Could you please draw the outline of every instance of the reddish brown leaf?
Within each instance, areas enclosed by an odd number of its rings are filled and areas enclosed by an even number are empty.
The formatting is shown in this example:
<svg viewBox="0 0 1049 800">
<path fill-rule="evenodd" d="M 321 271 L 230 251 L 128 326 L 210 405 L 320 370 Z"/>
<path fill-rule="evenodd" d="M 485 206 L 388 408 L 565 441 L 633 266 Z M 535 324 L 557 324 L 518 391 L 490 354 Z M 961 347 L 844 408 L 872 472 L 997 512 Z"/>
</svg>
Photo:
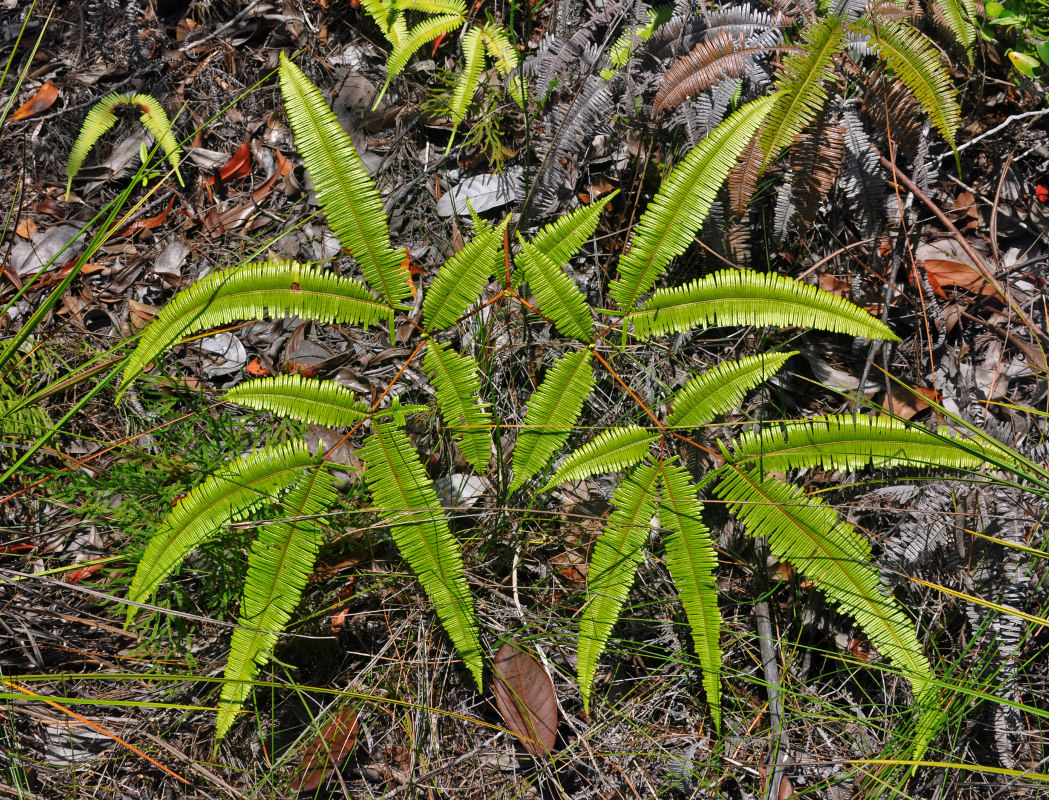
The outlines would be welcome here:
<svg viewBox="0 0 1049 800">
<path fill-rule="evenodd" d="M 890 390 L 891 406 L 888 397 L 882 401 L 882 407 L 905 420 L 909 420 L 931 406 L 923 398 L 939 402 L 938 392 L 934 389 L 922 387 L 914 387 L 910 392 L 906 388 L 893 384 Z"/>
<path fill-rule="evenodd" d="M 552 681 L 544 668 L 516 642 L 506 642 L 501 646 L 494 659 L 494 670 L 493 692 L 498 710 L 507 726 L 519 739 L 527 751 L 534 757 L 544 757 L 550 755 L 557 738 L 558 714 Z"/>
<path fill-rule="evenodd" d="M 345 708 L 333 717 L 304 752 L 302 760 L 292 776 L 291 789 L 300 792 L 314 791 L 326 781 L 351 753 L 356 743 L 356 737 L 358 730 L 358 715 L 355 709 Z"/>
<path fill-rule="evenodd" d="M 56 219 L 65 219 L 65 211 L 52 197 L 44 195 L 41 199 L 35 206 L 35 210 L 39 213 L 48 215 Z"/>
<path fill-rule="evenodd" d="M 174 199 L 174 195 L 170 200 L 168 206 L 159 214 L 151 218 L 141 219 L 134 221 L 117 234 L 119 236 L 127 236 L 132 235 L 142 230 L 149 230 L 159 226 L 165 222 L 173 207 Z"/>
<path fill-rule="evenodd" d="M 238 148 L 234 154 L 219 171 L 219 181 L 224 182 L 229 180 L 247 177 L 251 172 L 251 154 L 248 142 L 244 141 Z"/>
<path fill-rule="evenodd" d="M 11 117 L 13 121 L 22 120 L 43 112 L 50 108 L 57 98 L 58 92 L 53 83 L 46 81 L 32 98 L 17 109 Z"/>
</svg>

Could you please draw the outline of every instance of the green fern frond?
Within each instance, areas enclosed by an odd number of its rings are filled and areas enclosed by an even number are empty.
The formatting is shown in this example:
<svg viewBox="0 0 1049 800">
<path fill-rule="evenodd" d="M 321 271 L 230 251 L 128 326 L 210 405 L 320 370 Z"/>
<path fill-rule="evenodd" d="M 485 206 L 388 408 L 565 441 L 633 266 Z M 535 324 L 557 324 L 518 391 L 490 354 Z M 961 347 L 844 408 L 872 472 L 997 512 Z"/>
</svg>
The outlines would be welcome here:
<svg viewBox="0 0 1049 800">
<path fill-rule="evenodd" d="M 509 221 L 508 216 L 497 227 L 481 226 L 472 240 L 442 266 L 426 294 L 423 302 L 424 328 L 427 332 L 452 326 L 480 296 L 490 276 L 497 272 L 503 232 Z"/>
<path fill-rule="evenodd" d="M 407 36 L 394 47 L 387 62 L 387 80 L 376 101 L 376 105 L 385 93 L 391 80 L 403 70 L 412 56 L 424 45 L 434 40 L 443 34 L 447 34 L 461 26 L 466 18 L 462 15 L 454 14 L 435 16 L 427 19 L 417 24 L 411 28 Z"/>
<path fill-rule="evenodd" d="M 392 7 L 400 12 L 413 11 L 436 15 L 452 15 L 465 16 L 467 12 L 466 4 L 461 0 L 393 0 Z"/>
<path fill-rule="evenodd" d="M 572 278 L 565 273 L 562 267 L 546 256 L 534 245 L 526 241 L 519 233 L 518 237 L 522 248 L 519 256 L 523 273 L 536 299 L 540 311 L 553 322 L 560 333 L 583 342 L 592 342 L 594 331 L 590 307 L 585 297 Z"/>
<path fill-rule="evenodd" d="M 413 294 L 413 286 L 403 250 L 392 249 L 381 197 L 346 133 L 316 88 L 294 63 L 281 54 L 280 83 L 288 117 L 295 135 L 296 145 L 313 182 L 319 202 L 325 213 L 329 225 L 342 244 L 357 261 L 365 278 L 391 305 Z"/>
<path fill-rule="evenodd" d="M 910 621 L 894 601 L 884 595 L 877 570 L 871 563 L 870 544 L 849 525 L 839 522 L 834 511 L 796 487 L 774 478 L 761 479 L 755 472 L 729 467 L 721 469 L 726 478 L 714 489 L 717 495 L 728 502 L 730 510 L 738 516 L 751 535 L 768 537 L 771 554 L 780 560 L 788 561 L 819 588 L 864 630 L 876 648 L 901 670 L 911 683 L 918 708 L 928 705 L 936 690 L 932 673 Z M 920 758 L 928 743 L 927 737 L 915 742 L 916 758 Z"/>
<path fill-rule="evenodd" d="M 580 624 L 577 658 L 577 673 L 585 711 L 589 714 L 590 696 L 598 662 L 635 578 L 636 571 L 644 557 L 643 548 L 652 530 L 652 520 L 656 513 L 656 500 L 659 472 L 655 464 L 648 462 L 633 469 L 614 493 L 613 503 L 615 507 L 604 530 L 596 540 L 587 579 L 588 599 Z"/>
<path fill-rule="evenodd" d="M 224 397 L 225 401 L 306 423 L 330 427 L 348 426 L 372 416 L 369 405 L 357 399 L 352 391 L 336 383 L 305 378 L 300 375 L 286 375 L 269 378 L 261 378 L 243 383 L 230 389 Z"/>
<path fill-rule="evenodd" d="M 936 432 L 887 417 L 841 415 L 821 417 L 803 421 L 788 421 L 782 425 L 745 433 L 733 441 L 731 460 L 737 464 L 756 464 L 767 472 L 784 472 L 791 469 L 818 466 L 828 469 L 851 470 L 873 467 L 903 466 L 912 468 L 977 469 L 987 464 L 990 454 L 976 441 L 956 439 L 946 428 Z"/>
<path fill-rule="evenodd" d="M 481 41 L 481 32 L 479 28 L 473 28 L 466 33 L 462 40 L 462 49 L 464 57 L 464 61 L 454 88 L 452 99 L 448 108 L 453 120 L 453 128 L 451 140 L 448 145 L 450 149 L 456 131 L 459 124 L 465 121 L 467 110 L 477 89 L 484 60 L 484 51 Z"/>
<path fill-rule="evenodd" d="M 786 56 L 776 84 L 775 102 L 761 137 L 761 146 L 765 156 L 765 165 L 776 158 L 782 149 L 791 145 L 804 128 L 825 105 L 827 98 L 826 83 L 833 79 L 833 58 L 845 46 L 847 33 L 838 17 L 830 16 L 806 28 L 803 33 L 799 52 Z"/>
<path fill-rule="evenodd" d="M 324 465 L 317 465 L 296 484 L 282 503 L 282 515 L 286 518 L 262 526 L 251 547 L 245 584 L 238 621 L 240 626 L 234 630 L 231 641 L 231 650 L 224 673 L 216 735 L 217 743 L 225 736 L 250 693 L 259 668 L 269 660 L 279 636 L 290 620 L 313 569 L 321 540 L 321 529 L 314 517 L 331 509 L 336 497 L 332 480 Z"/>
<path fill-rule="evenodd" d="M 376 426 L 375 433 L 366 439 L 362 452 L 366 465 L 365 476 L 382 519 L 389 523 L 395 543 L 422 585 L 445 629 L 480 689 L 483 669 L 477 621 L 474 614 L 458 544 L 451 532 L 433 486 L 426 474 L 407 435 L 393 424 L 384 423 Z"/>
<path fill-rule="evenodd" d="M 675 4 L 667 4 L 647 9 L 647 14 L 650 21 L 645 25 L 632 26 L 625 30 L 609 49 L 605 59 L 610 66 L 601 72 L 601 77 L 606 80 L 610 80 L 614 74 L 625 66 L 639 45 L 649 40 L 657 28 L 669 21 L 673 15 Z"/>
<path fill-rule="evenodd" d="M 658 289 L 641 309 L 625 316 L 624 320 L 633 323 L 636 337 L 643 339 L 672 331 L 683 332 L 696 327 L 743 325 L 814 328 L 848 335 L 899 341 L 890 329 L 865 311 L 844 299 L 813 286 L 773 273 L 724 270 L 680 287 Z"/>
<path fill-rule="evenodd" d="M 391 45 L 397 45 L 397 39 L 392 29 L 395 20 L 401 18 L 396 9 L 394 3 L 387 3 L 382 0 L 361 0 L 362 5 L 367 13 L 380 29 Z"/>
<path fill-rule="evenodd" d="M 718 607 L 714 571 L 717 565 L 717 556 L 709 532 L 702 520 L 703 507 L 697 498 L 697 492 L 686 470 L 676 464 L 665 462 L 660 466 L 661 482 L 661 498 L 659 504 L 660 524 L 670 532 L 665 538 L 667 565 L 683 603 L 692 633 L 695 651 L 703 673 L 703 681 L 716 731 L 721 727 L 720 680 L 722 657 L 720 638 L 722 619 Z"/>
<path fill-rule="evenodd" d="M 942 18 L 960 46 L 965 50 L 970 67 L 972 64 L 972 53 L 976 38 L 976 27 L 977 13 L 976 4 L 971 0 L 934 0 L 933 5 L 941 12 Z"/>
<path fill-rule="evenodd" d="M 960 109 L 956 100 L 956 93 L 947 70 L 940 60 L 939 54 L 926 36 L 914 28 L 894 20 L 878 20 L 876 23 L 868 18 L 862 18 L 856 22 L 856 28 L 872 36 L 871 43 L 888 66 L 921 104 L 933 124 L 946 141 L 954 148 L 955 137 L 960 125 Z"/>
<path fill-rule="evenodd" d="M 480 28 L 482 38 L 486 50 L 495 62 L 496 68 L 501 77 L 505 79 L 511 77 L 520 64 L 520 58 L 518 52 L 503 29 L 490 24 L 486 24 Z M 517 79 L 510 82 L 510 93 L 514 100 L 520 108 L 525 109 L 527 105 L 527 92 L 524 81 Z"/>
<path fill-rule="evenodd" d="M 72 182 L 80 171 L 87 156 L 94 145 L 118 121 L 114 110 L 122 105 L 134 105 L 139 108 L 141 121 L 163 148 L 180 184 L 185 185 L 178 169 L 181 157 L 181 149 L 172 131 L 170 122 L 164 110 L 154 98 L 148 95 L 132 93 L 111 93 L 103 98 L 91 108 L 86 117 L 68 158 L 66 169 L 67 175 L 67 198 L 70 194 Z"/>
<path fill-rule="evenodd" d="M 594 439 L 567 456 L 541 491 L 547 491 L 553 487 L 566 482 L 581 480 L 595 474 L 617 472 L 638 463 L 648 454 L 650 445 L 660 439 L 661 432 L 630 425 L 622 428 L 612 428 L 603 432 Z"/>
<path fill-rule="evenodd" d="M 487 410 L 488 403 L 478 403 L 476 399 L 481 389 L 478 363 L 471 356 L 457 353 L 448 345 L 429 340 L 424 365 L 436 389 L 438 404 L 447 427 L 452 431 L 467 462 L 480 474 L 486 474 L 492 453 L 492 420 Z"/>
<path fill-rule="evenodd" d="M 639 221 L 631 248 L 619 263 L 620 277 L 610 285 L 609 293 L 621 309 L 631 310 L 641 296 L 650 290 L 673 258 L 687 250 L 710 210 L 718 190 L 739 156 L 772 107 L 774 97 L 766 97 L 746 104 L 718 125 L 666 178 Z"/>
<path fill-rule="evenodd" d="M 590 239 L 600 221 L 600 216 L 607 204 L 618 194 L 617 190 L 584 207 L 579 208 L 542 227 L 532 239 L 532 245 L 559 267 L 567 265 L 570 259 L 577 255 L 584 243 Z"/>
<path fill-rule="evenodd" d="M 129 360 L 120 387 L 121 394 L 140 372 L 159 355 L 185 336 L 237 320 L 292 316 L 324 322 L 367 326 L 382 321 L 392 322 L 392 309 L 376 299 L 371 291 L 357 280 L 342 277 L 293 262 L 264 262 L 242 265 L 228 270 L 211 273 L 177 295 L 161 312 L 145 331 Z"/>
<path fill-rule="evenodd" d="M 694 429 L 705 425 L 718 415 L 730 411 L 738 405 L 746 393 L 777 373 L 786 361 L 797 352 L 775 353 L 746 357 L 733 361 L 725 361 L 704 373 L 691 378 L 685 386 L 675 393 L 671 402 L 672 409 L 667 419 L 667 427 Z"/>
<path fill-rule="evenodd" d="M 275 498 L 276 494 L 291 485 L 318 462 L 303 443 L 297 441 L 286 444 L 268 447 L 244 456 L 209 477 L 179 502 L 152 538 L 136 569 L 127 597 L 131 602 L 146 602 L 166 577 L 171 574 L 191 551 L 220 531 L 223 525 L 243 518 L 253 510 Z M 131 622 L 137 611 L 136 606 L 128 606 L 127 621 Z"/>
<path fill-rule="evenodd" d="M 591 350 L 585 349 L 564 356 L 548 371 L 543 381 L 531 397 L 513 452 L 513 478 L 507 491 L 513 492 L 544 467 L 553 455 L 567 440 L 582 410 L 583 403 L 594 387 L 594 377 L 591 362 Z"/>
</svg>

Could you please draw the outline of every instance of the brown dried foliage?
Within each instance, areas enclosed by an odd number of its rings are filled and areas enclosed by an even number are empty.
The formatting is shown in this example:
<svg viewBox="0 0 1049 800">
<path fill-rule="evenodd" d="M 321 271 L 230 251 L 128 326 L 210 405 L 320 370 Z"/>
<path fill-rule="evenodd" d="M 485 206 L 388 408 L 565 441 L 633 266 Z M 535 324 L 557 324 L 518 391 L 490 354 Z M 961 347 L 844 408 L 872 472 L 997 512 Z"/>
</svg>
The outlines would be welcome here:
<svg viewBox="0 0 1049 800">
<path fill-rule="evenodd" d="M 767 52 L 765 48 L 746 47 L 742 37 L 735 39 L 726 31 L 720 29 L 713 38 L 702 41 L 688 54 L 672 64 L 663 76 L 654 103 L 654 116 L 664 109 L 672 109 L 690 97 L 698 94 L 726 79 L 744 77 L 748 62 L 757 55 Z"/>
<path fill-rule="evenodd" d="M 729 206 L 735 218 L 742 218 L 746 213 L 754 193 L 764 160 L 764 153 L 755 137 L 743 151 L 737 163 L 730 172 L 727 178 L 727 187 L 729 195 Z"/>
<path fill-rule="evenodd" d="M 799 226 L 804 230 L 813 222 L 821 201 L 833 189 L 845 155 L 844 130 L 841 125 L 828 123 L 825 111 L 804 130 L 795 145 L 791 166 L 793 174 L 793 199 L 797 213 Z"/>
<path fill-rule="evenodd" d="M 913 158 L 917 152 L 924 118 L 920 105 L 916 99 L 901 81 L 895 80 L 888 82 L 868 82 L 860 112 L 869 131 L 878 131 L 888 135 L 899 150 L 909 158 Z"/>
</svg>

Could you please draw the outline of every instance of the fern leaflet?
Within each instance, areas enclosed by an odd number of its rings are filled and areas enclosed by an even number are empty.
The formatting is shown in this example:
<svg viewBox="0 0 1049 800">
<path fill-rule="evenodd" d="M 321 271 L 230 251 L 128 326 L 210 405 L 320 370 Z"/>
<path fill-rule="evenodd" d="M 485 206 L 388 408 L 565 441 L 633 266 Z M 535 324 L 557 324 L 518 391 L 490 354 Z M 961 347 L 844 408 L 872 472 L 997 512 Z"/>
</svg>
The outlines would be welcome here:
<svg viewBox="0 0 1049 800">
<path fill-rule="evenodd" d="M 450 531 L 435 491 L 406 434 L 391 423 L 380 423 L 365 441 L 362 452 L 366 465 L 365 477 L 381 516 L 390 526 L 395 543 L 422 585 L 446 631 L 475 680 L 478 690 L 482 685 L 482 663 L 478 627 L 465 578 L 465 572 L 457 541 Z"/>
<path fill-rule="evenodd" d="M 390 81 L 405 68 L 409 59 L 425 44 L 460 27 L 464 21 L 464 15 L 442 15 L 429 18 L 419 23 L 410 29 L 408 36 L 396 45 L 391 53 L 387 62 L 387 80 L 376 102 L 381 99 L 389 85 Z"/>
<path fill-rule="evenodd" d="M 242 383 L 230 389 L 224 397 L 225 401 L 259 410 L 272 412 L 278 416 L 327 427 L 348 426 L 371 416 L 371 410 L 367 404 L 357 399 L 352 391 L 332 381 L 322 381 L 305 378 L 300 375 L 286 375 L 269 378 L 262 378 Z"/>
<path fill-rule="evenodd" d="M 776 373 L 795 352 L 746 357 L 733 361 L 725 361 L 704 373 L 694 377 L 673 396 L 672 410 L 667 419 L 667 427 L 693 429 L 704 426 L 718 415 L 734 409 L 746 393 Z"/>
<path fill-rule="evenodd" d="M 483 56 L 484 52 L 481 41 L 481 30 L 473 27 L 462 39 L 462 48 L 464 56 L 464 62 L 454 89 L 452 100 L 449 106 L 449 110 L 454 122 L 449 148 L 454 140 L 454 136 L 459 124 L 465 121 L 468 107 L 472 100 L 478 84 L 483 64 Z"/>
<path fill-rule="evenodd" d="M 501 77 L 510 80 L 510 93 L 514 100 L 520 108 L 526 109 L 527 101 L 527 91 L 524 83 L 521 79 L 513 80 L 513 72 L 518 69 L 520 61 L 518 53 L 504 30 L 491 24 L 486 24 L 480 28 L 482 38 L 486 50 L 495 62 L 496 68 Z"/>
<path fill-rule="evenodd" d="M 659 440 L 662 435 L 658 432 L 632 425 L 626 427 L 609 429 L 566 457 L 542 491 L 546 491 L 555 486 L 566 482 L 580 480 L 595 474 L 618 471 L 635 465 L 648 454 L 650 445 Z"/>
<path fill-rule="evenodd" d="M 513 492 L 545 466 L 551 457 L 567 440 L 582 410 L 584 401 L 593 389 L 594 377 L 591 365 L 591 350 L 585 349 L 564 356 L 548 372 L 545 378 L 531 398 L 513 453 L 513 478 L 507 491 Z"/>
<path fill-rule="evenodd" d="M 480 474 L 486 473 L 492 452 L 492 421 L 485 403 L 478 404 L 475 398 L 480 392 L 479 367 L 475 359 L 467 355 L 457 353 L 448 345 L 439 344 L 431 340 L 427 345 L 425 368 L 430 375 L 437 393 L 437 399 L 446 425 L 453 431 L 465 459 Z"/>
<path fill-rule="evenodd" d="M 534 247 L 559 267 L 567 265 L 570 259 L 578 254 L 584 243 L 590 239 L 600 221 L 600 215 L 609 201 L 619 194 L 617 190 L 587 206 L 575 210 L 542 227 L 532 240 Z"/>
<path fill-rule="evenodd" d="M 443 265 L 427 292 L 423 301 L 424 328 L 427 332 L 452 326 L 469 307 L 476 302 L 491 275 L 495 273 L 498 267 L 499 246 L 509 217 L 496 227 L 481 226 L 472 240 Z"/>
<path fill-rule="evenodd" d="M 280 82 L 289 120 L 295 135 L 296 144 L 314 184 L 319 202 L 334 233 L 358 263 L 365 278 L 392 305 L 413 294 L 413 286 L 403 251 L 392 249 L 381 198 L 365 167 L 345 132 L 317 89 L 294 64 L 281 54 Z"/>
<path fill-rule="evenodd" d="M 590 342 L 593 338 L 593 321 L 587 300 L 573 280 L 565 273 L 561 267 L 518 234 L 522 249 L 520 255 L 523 273 L 538 302 L 539 309 L 552 320 L 560 333 L 583 342 Z"/>
</svg>

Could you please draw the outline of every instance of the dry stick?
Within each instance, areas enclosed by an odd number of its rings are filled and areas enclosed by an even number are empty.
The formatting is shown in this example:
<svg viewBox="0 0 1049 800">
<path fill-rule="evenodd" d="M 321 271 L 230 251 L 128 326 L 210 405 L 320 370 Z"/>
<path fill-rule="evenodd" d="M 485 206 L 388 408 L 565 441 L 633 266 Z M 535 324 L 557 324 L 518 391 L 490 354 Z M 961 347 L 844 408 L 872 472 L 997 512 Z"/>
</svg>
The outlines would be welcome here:
<svg viewBox="0 0 1049 800">
<path fill-rule="evenodd" d="M 926 205 L 949 232 L 971 261 L 972 265 L 1018 317 L 1029 331 L 1044 342 L 1049 343 L 1049 335 L 1039 327 L 1019 306 L 1012 298 L 1008 291 L 987 268 L 982 259 L 975 251 L 961 233 L 942 211 L 918 186 L 887 158 L 880 156 L 881 163 L 893 173 L 896 179 Z"/>
<path fill-rule="evenodd" d="M 779 789 L 787 765 L 784 759 L 788 757 L 789 738 L 782 723 L 783 711 L 781 684 L 774 642 L 768 599 L 761 599 L 756 602 L 754 607 L 762 665 L 769 696 L 770 730 L 776 732 L 777 740 L 773 753 L 772 766 L 766 786 L 766 800 L 776 800 L 779 796 Z"/>
</svg>

